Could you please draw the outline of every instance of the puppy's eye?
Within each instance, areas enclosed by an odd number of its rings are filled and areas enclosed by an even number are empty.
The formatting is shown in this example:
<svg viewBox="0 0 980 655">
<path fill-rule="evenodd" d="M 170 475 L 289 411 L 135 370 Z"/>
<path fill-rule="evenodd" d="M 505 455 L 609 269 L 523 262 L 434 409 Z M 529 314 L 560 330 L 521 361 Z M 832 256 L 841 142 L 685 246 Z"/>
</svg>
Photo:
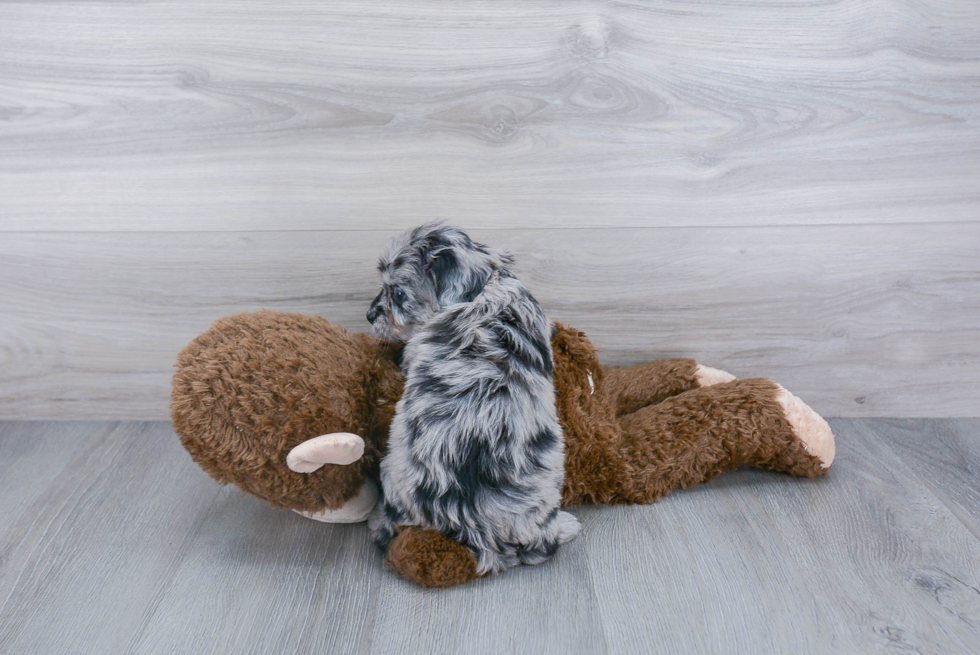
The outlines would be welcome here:
<svg viewBox="0 0 980 655">
<path fill-rule="evenodd" d="M 392 295 L 396 302 L 402 303 L 407 297 L 405 293 L 400 288 L 396 288 L 392 291 Z"/>
</svg>

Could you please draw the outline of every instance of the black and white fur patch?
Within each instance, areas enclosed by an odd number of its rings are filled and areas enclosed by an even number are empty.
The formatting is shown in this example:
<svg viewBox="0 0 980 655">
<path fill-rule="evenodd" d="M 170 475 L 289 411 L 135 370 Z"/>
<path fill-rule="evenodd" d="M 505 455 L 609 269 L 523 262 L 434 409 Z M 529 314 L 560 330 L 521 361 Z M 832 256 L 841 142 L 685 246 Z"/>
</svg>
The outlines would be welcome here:
<svg viewBox="0 0 980 655">
<path fill-rule="evenodd" d="M 479 573 L 495 572 L 520 564 L 540 564 L 580 531 L 576 518 L 559 509 L 564 473 L 564 439 L 556 414 L 549 323 L 537 302 L 509 268 L 513 259 L 472 241 L 461 229 L 430 223 L 397 237 L 380 260 L 383 290 L 372 303 L 367 315 L 379 337 L 407 342 L 401 362 L 406 384 L 391 426 L 387 454 L 381 462 L 382 497 L 368 523 L 376 542 L 385 549 L 401 524 L 435 528 L 466 546 L 477 556 Z"/>
</svg>

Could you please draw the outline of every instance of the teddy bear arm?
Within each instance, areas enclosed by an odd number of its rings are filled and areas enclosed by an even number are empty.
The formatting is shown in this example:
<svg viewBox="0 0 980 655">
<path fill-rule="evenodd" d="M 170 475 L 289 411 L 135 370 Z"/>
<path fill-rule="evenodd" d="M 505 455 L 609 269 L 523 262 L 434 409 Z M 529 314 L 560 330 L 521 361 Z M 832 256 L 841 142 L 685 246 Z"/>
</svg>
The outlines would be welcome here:
<svg viewBox="0 0 980 655">
<path fill-rule="evenodd" d="M 687 391 L 733 380 L 734 376 L 720 370 L 704 366 L 693 359 L 664 359 L 625 368 L 613 367 L 603 367 L 603 377 L 606 391 L 615 407 L 617 417 L 621 417 Z"/>
<path fill-rule="evenodd" d="M 330 523 L 358 523 L 367 521 L 377 502 L 379 492 L 377 484 L 371 478 L 364 478 L 361 488 L 355 495 L 349 498 L 338 509 L 324 509 L 316 512 L 293 509 L 293 511 L 302 516 L 319 522 Z"/>
</svg>

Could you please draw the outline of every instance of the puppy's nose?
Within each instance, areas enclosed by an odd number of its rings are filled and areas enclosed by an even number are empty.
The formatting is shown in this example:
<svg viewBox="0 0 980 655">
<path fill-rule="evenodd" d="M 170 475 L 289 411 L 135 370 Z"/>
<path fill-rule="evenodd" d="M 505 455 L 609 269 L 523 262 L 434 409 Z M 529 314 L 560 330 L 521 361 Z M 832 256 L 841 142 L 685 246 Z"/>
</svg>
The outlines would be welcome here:
<svg viewBox="0 0 980 655">
<path fill-rule="evenodd" d="M 381 312 L 381 302 L 383 291 L 377 294 L 370 304 L 366 317 L 369 323 L 373 324 L 380 314 Z"/>
</svg>

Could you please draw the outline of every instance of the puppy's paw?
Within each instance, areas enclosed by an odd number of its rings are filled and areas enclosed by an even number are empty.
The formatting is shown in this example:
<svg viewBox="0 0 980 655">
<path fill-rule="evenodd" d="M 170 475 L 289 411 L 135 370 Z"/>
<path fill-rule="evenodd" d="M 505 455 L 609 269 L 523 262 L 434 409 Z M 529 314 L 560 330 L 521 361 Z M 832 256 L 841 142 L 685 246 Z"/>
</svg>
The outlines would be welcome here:
<svg viewBox="0 0 980 655">
<path fill-rule="evenodd" d="M 557 530 L 557 540 L 559 544 L 565 544 L 573 540 L 580 532 L 581 526 L 577 518 L 568 512 L 560 511 L 555 518 L 555 522 Z"/>
</svg>

